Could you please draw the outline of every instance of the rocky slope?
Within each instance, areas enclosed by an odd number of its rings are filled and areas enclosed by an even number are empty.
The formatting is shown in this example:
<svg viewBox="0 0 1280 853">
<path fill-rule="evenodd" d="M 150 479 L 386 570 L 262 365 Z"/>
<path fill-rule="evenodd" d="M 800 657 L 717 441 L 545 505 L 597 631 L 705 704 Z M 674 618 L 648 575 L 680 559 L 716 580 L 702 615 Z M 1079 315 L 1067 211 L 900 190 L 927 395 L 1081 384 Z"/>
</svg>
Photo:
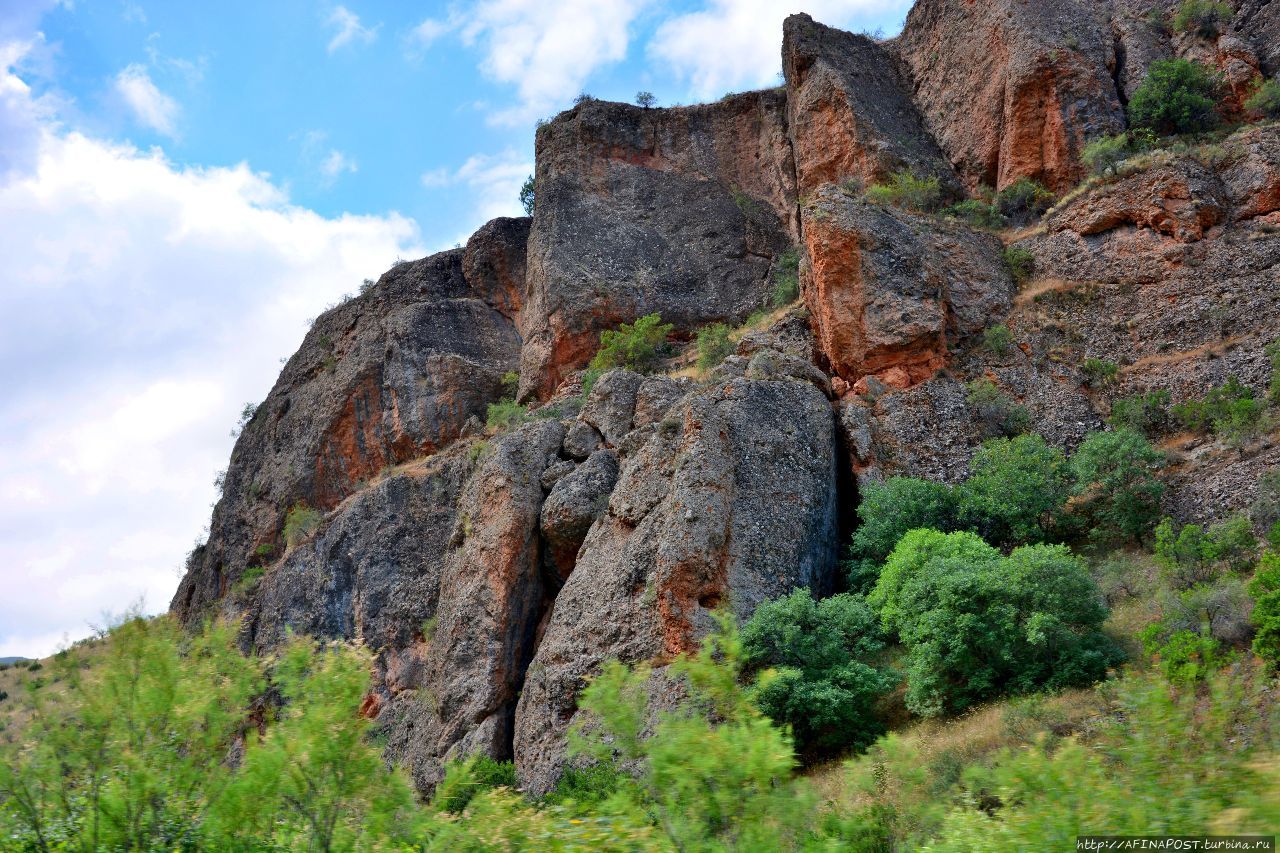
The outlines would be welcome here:
<svg viewBox="0 0 1280 853">
<path fill-rule="evenodd" d="M 901 169 L 935 177 L 950 195 L 1031 177 L 1063 191 L 1080 180 L 1079 150 L 1091 137 L 1124 128 L 1124 104 L 1149 64 L 1162 56 L 1189 55 L 1218 65 L 1235 90 L 1275 67 L 1279 3 L 1243 1 L 1230 28 L 1215 40 L 1171 35 L 1150 23 L 1147 2 L 918 0 L 901 37 L 881 43 L 793 15 L 783 28 L 784 87 L 692 107 L 649 109 L 586 100 L 538 130 L 535 216 L 489 222 L 462 249 L 395 266 L 365 292 L 321 316 L 237 441 L 206 544 L 193 554 L 172 610 L 190 625 L 213 613 L 243 617 L 244 646 L 267 652 L 291 631 L 364 642 L 377 656 L 365 712 L 384 728 L 389 752 L 429 791 L 451 760 L 477 752 L 515 761 L 522 785 L 545 792 L 565 766 L 565 740 L 584 683 L 608 658 L 655 663 L 653 702 L 659 708 L 678 690 L 661 668 L 704 635 L 718 606 L 745 618 L 762 601 L 801 586 L 831 591 L 860 483 L 898 473 L 948 480 L 962 477 L 985 426 L 966 401 L 964 381 L 985 377 L 1031 410 L 1036 430 L 1069 449 L 1102 423 L 1113 397 L 1159 388 L 1182 400 L 1232 376 L 1261 389 L 1269 366 L 1261 350 L 1280 332 L 1280 125 L 1243 129 L 1209 152 L 1158 155 L 1117 181 L 1091 183 L 1062 202 L 1018 243 L 1034 257 L 1036 276 L 1019 290 L 1005 267 L 1000 238 L 951 221 L 869 204 L 860 189 Z M 739 340 L 737 351 L 699 380 L 610 371 L 583 396 L 578 377 L 604 330 L 657 311 L 683 341 L 708 322 L 738 323 L 766 304 L 789 249 L 800 252 L 801 304 Z M 1188 438 L 1174 439 L 1168 510 L 1183 518 L 1204 518 L 1247 503 L 1259 469 L 1280 463 L 1280 450 L 1265 439 L 1237 449 Z M 515 370 L 531 421 L 496 435 L 480 422 Z M 285 548 L 285 513 L 300 503 L 323 512 L 318 531 Z M 1115 388 L 1091 389 L 1080 368 L 1089 356 L 1121 365 Z M 1000 356 L 979 344 L 983 330 L 1004 322 L 1017 344 Z"/>
</svg>

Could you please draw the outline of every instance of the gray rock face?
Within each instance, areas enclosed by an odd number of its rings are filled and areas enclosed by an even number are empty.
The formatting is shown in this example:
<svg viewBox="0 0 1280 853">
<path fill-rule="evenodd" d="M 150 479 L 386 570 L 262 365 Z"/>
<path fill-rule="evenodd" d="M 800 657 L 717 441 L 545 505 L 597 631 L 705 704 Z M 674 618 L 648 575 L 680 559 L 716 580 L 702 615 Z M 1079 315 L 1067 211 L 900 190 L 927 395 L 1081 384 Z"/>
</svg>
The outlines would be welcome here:
<svg viewBox="0 0 1280 853">
<path fill-rule="evenodd" d="M 171 606 L 183 621 L 193 621 L 230 589 L 248 564 L 277 558 L 282 550 L 281 534 L 286 510 L 298 501 L 328 511 L 385 467 L 437 450 L 460 436 L 469 418 L 484 416 L 486 405 L 500 397 L 502 376 L 518 366 L 520 339 L 511 321 L 482 298 L 491 295 L 488 288 L 473 289 L 464 275 L 464 251 L 457 250 L 394 266 L 371 289 L 320 316 L 237 441 L 225 479 L 225 487 L 213 515 L 208 543 L 194 554 Z"/>
<path fill-rule="evenodd" d="M 867 184 L 883 181 L 896 171 L 907 170 L 920 177 L 938 177 L 949 191 L 957 192 L 960 186 L 946 159 L 930 135 L 891 54 L 872 39 L 821 25 L 805 14 L 792 15 L 784 22 L 782 55 L 787 85 L 788 128 L 795 151 L 798 189 L 804 195 L 824 184 L 851 180 Z"/>
<path fill-rule="evenodd" d="M 548 570 L 547 577 L 557 591 L 573 570 L 579 550 L 593 522 L 605 512 L 610 495 L 618 478 L 618 461 L 616 453 L 610 450 L 598 450 L 573 472 L 557 481 L 544 503 L 541 515 L 541 531 L 546 547 L 544 558 Z"/>
<path fill-rule="evenodd" d="M 773 258 L 794 242 L 794 172 L 785 133 L 785 98 L 779 91 L 740 95 L 712 105 L 658 110 L 588 100 L 539 129 L 537 139 L 537 205 L 529 241 L 527 295 L 521 326 L 523 340 L 520 399 L 547 398 L 568 372 L 584 365 L 598 346 L 600 332 L 654 311 L 684 332 L 714 321 L 738 322 L 767 301 Z"/>
<path fill-rule="evenodd" d="M 665 659 L 692 649 L 711 625 L 711 610 L 724 603 L 744 618 L 761 602 L 803 585 L 826 591 L 833 581 L 836 556 L 836 498 L 833 415 L 825 398 L 810 384 L 793 380 L 755 381 L 740 379 L 689 393 L 657 424 L 647 442 L 626 461 L 605 516 L 596 521 L 579 552 L 575 568 L 555 600 L 543 639 L 529 671 L 516 715 L 515 753 L 520 782 L 536 793 L 550 789 L 563 766 L 564 735 L 575 716 L 577 695 L 587 678 L 609 657 L 629 661 Z"/>
</svg>

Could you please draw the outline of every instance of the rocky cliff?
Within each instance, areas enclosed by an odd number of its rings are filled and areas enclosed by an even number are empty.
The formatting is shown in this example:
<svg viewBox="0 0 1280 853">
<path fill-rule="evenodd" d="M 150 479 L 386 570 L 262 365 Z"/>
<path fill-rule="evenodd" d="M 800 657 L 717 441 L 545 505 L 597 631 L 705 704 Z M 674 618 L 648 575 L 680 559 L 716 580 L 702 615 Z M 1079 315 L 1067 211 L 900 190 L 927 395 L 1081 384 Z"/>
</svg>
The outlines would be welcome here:
<svg viewBox="0 0 1280 853">
<path fill-rule="evenodd" d="M 651 109 L 587 100 L 538 129 L 535 216 L 489 222 L 461 249 L 397 265 L 363 293 L 320 316 L 237 441 L 206 544 L 193 553 L 172 610 L 189 624 L 216 613 L 242 618 L 245 647 L 269 651 L 291 631 L 364 642 L 377 656 L 365 712 L 385 730 L 389 757 L 408 766 L 423 791 L 440 781 L 446 762 L 477 752 L 515 761 L 522 785 L 545 792 L 565 766 L 565 738 L 585 682 L 610 658 L 655 664 L 654 706 L 671 698 L 661 667 L 696 644 L 721 606 L 744 618 L 761 602 L 801 586 L 829 592 L 860 483 L 899 473 L 958 480 L 987 429 L 966 399 L 964 382 L 984 378 L 1030 410 L 1036 430 L 1068 449 L 1101 424 L 1115 396 L 1159 389 L 1180 401 L 1232 376 L 1261 389 L 1269 366 L 1262 350 L 1280 331 L 1280 125 L 1244 128 L 1207 153 L 1163 153 L 1113 181 L 1090 183 L 1066 196 L 1035 229 L 999 236 L 953 221 L 869 203 L 862 188 L 902 171 L 935 178 L 950 197 L 1031 177 L 1063 192 L 1084 177 L 1078 154 L 1090 138 L 1124 129 L 1124 104 L 1153 60 L 1188 55 L 1220 67 L 1233 93 L 1276 68 L 1280 4 L 1246 1 L 1218 38 L 1176 36 L 1152 24 L 1147 2 L 918 0 L 900 38 L 878 42 L 793 15 L 783 31 L 784 87 L 691 107 Z M 677 344 L 711 322 L 739 323 L 765 306 L 793 251 L 798 253 L 801 302 L 740 337 L 735 353 L 697 379 L 609 371 L 584 395 L 579 376 L 605 330 L 654 312 L 674 326 Z M 1169 512 L 1195 519 L 1247 503 L 1260 466 L 1280 462 L 1268 439 L 1233 448 L 1185 436 L 1171 439 Z M 531 413 L 513 430 L 485 429 L 486 408 L 514 390 Z M 1019 289 L 1003 260 L 1009 240 L 1033 258 L 1035 275 Z M 1118 364 L 1116 385 L 1097 390 L 1081 371 L 1086 357 Z M 322 513 L 317 527 L 285 539 L 286 514 L 300 505 Z M 992 324 L 1006 324 L 1015 343 L 999 353 L 979 342 Z"/>
</svg>

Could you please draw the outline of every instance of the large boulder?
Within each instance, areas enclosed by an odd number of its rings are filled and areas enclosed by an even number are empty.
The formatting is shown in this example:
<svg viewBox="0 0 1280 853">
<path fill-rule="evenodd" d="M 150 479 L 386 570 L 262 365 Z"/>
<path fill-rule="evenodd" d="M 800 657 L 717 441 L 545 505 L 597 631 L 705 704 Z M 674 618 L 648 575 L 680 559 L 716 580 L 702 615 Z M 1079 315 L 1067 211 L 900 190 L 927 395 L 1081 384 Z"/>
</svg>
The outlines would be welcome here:
<svg viewBox="0 0 1280 853">
<path fill-rule="evenodd" d="M 920 0 L 912 7 L 901 35 L 892 44 L 914 85 L 915 99 L 935 139 L 971 190 L 982 184 L 1001 189 L 1022 176 L 1038 180 L 1057 192 L 1073 186 L 1085 174 L 1079 156 L 1086 142 L 1097 136 L 1123 131 L 1126 120 L 1112 71 L 1115 67 L 1114 35 L 1109 22 L 1109 4 L 1078 0 L 993 0 L 975 3 L 970 0 Z"/>
<path fill-rule="evenodd" d="M 809 383 L 786 378 L 775 381 L 730 380 L 690 392 L 657 423 L 643 428 L 649 437 L 626 462 L 605 514 L 592 525 L 567 581 L 554 602 L 541 644 L 530 666 L 516 714 L 515 757 L 521 784 L 533 792 L 546 792 L 564 767 L 565 732 L 577 716 L 576 698 L 588 678 L 607 660 L 666 662 L 691 649 L 712 626 L 712 610 L 726 605 L 740 618 L 747 618 L 758 604 L 802 586 L 825 592 L 832 587 L 837 557 L 835 440 L 834 419 L 826 398 Z"/>
<path fill-rule="evenodd" d="M 850 385 L 872 375 L 891 387 L 906 388 L 928 378 L 947 363 L 949 342 L 977 332 L 1008 311 L 1014 286 L 1001 263 L 1001 245 L 995 237 L 957 224 L 913 215 L 852 197 L 829 185 L 814 195 L 803 210 L 807 260 L 802 272 L 802 294 L 811 315 L 819 349 L 831 371 Z"/>
<path fill-rule="evenodd" d="M 732 96 L 712 105 L 651 110 L 589 99 L 540 128 L 537 135 L 536 208 L 529 240 L 527 288 L 520 328 L 524 338 L 520 399 L 547 398 L 568 373 L 585 365 L 598 346 L 600 331 L 654 312 L 686 333 L 713 321 L 739 322 L 767 302 L 774 259 L 796 240 L 794 172 L 785 127 L 785 95 L 778 90 Z"/>
<path fill-rule="evenodd" d="M 463 271 L 469 257 L 473 268 L 495 270 L 503 265 L 494 259 L 522 254 L 522 236 L 516 227 L 467 252 L 456 250 L 393 266 L 374 286 L 319 316 L 236 442 L 210 526 L 209 542 L 195 551 L 171 606 L 183 621 L 193 621 L 232 587 L 247 565 L 276 559 L 282 551 L 282 530 L 287 509 L 299 502 L 327 512 L 387 467 L 439 450 L 461 436 L 470 418 L 484 416 L 486 406 L 501 396 L 503 375 L 519 366 L 520 338 L 512 321 L 503 312 L 508 303 L 491 276 L 474 288 Z"/>
<path fill-rule="evenodd" d="M 911 88 L 900 76 L 894 60 L 882 45 L 867 37 L 816 24 L 806 13 L 787 17 L 783 31 L 783 67 L 787 85 L 788 129 L 795 154 L 798 190 L 806 195 L 825 183 L 852 181 L 868 184 L 883 181 L 892 173 L 906 170 L 920 177 L 938 177 L 948 189 L 958 189 L 958 183 L 911 98 Z"/>
</svg>

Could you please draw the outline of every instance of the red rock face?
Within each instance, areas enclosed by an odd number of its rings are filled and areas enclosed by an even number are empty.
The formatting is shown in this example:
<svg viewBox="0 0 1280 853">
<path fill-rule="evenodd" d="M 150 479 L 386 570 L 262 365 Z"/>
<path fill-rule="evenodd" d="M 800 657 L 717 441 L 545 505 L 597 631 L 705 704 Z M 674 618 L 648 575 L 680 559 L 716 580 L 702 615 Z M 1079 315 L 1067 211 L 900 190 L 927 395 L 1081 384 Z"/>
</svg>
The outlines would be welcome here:
<svg viewBox="0 0 1280 853">
<path fill-rule="evenodd" d="M 1078 155 L 1088 139 L 1124 130 L 1124 115 L 1111 71 L 1115 66 L 1113 38 L 1103 7 L 1083 0 L 1038 0 L 1034 4 L 1015 0 L 920 0 L 912 9 L 902 34 L 892 45 L 914 83 L 915 101 L 942 149 L 971 190 L 983 183 L 1001 189 L 1021 177 L 1037 179 L 1056 192 L 1076 184 L 1084 174 Z"/>
</svg>

